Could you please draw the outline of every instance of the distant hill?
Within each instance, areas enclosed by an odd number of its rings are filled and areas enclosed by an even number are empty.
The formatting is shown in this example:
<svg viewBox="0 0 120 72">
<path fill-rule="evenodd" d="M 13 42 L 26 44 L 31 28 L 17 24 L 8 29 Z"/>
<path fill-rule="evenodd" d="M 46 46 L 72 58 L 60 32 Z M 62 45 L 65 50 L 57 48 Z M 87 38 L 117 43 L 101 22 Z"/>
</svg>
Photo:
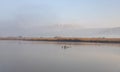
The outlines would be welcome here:
<svg viewBox="0 0 120 72">
<path fill-rule="evenodd" d="M 65 24 L 61 25 L 62 24 L 58 25 L 60 24 L 56 25 L 55 23 L 55 25 L 39 26 L 25 27 L 26 28 L 22 27 L 18 26 L 19 27 L 9 26 L 9 29 L 8 26 L 0 27 L 0 36 L 31 36 L 40 37 L 44 37 L 48 36 L 47 37 L 61 36 L 65 37 L 63 36 L 72 37 L 115 37 L 120 38 L 120 27 L 112 28 L 85 28 L 81 26 L 78 24 L 79 25 L 75 24 L 67 24 L 63 25 Z"/>
<path fill-rule="evenodd" d="M 48 32 L 47 30 L 46 33 L 43 33 L 47 36 L 62 36 L 77 37 L 115 37 L 120 38 L 120 27 L 114 28 L 92 28 L 94 29 L 90 28 L 91 29 L 87 28 L 76 27 L 75 29 L 75 27 L 73 28 L 68 26 L 68 28 L 66 27 L 56 27 L 52 29 L 51 28 Z"/>
</svg>

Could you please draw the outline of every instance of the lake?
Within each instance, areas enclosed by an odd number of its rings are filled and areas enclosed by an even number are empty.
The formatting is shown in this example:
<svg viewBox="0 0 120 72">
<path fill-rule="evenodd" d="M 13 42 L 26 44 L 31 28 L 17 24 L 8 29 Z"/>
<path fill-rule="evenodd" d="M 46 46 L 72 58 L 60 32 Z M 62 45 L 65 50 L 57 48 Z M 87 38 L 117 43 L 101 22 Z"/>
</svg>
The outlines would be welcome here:
<svg viewBox="0 0 120 72">
<path fill-rule="evenodd" d="M 73 42 L 55 42 L 29 41 L 2 41 L 1 39 L 0 44 L 0 72 L 120 72 L 120 44 L 104 43 L 91 43 Z M 66 46 L 68 47 L 63 47 Z"/>
</svg>

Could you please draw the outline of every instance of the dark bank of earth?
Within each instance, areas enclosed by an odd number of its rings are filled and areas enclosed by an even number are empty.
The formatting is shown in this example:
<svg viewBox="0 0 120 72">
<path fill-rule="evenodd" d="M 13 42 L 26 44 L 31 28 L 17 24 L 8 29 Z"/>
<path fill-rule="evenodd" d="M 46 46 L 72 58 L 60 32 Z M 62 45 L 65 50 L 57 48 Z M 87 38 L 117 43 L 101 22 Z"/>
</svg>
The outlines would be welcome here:
<svg viewBox="0 0 120 72">
<path fill-rule="evenodd" d="M 120 43 L 120 38 L 81 38 L 67 37 L 51 37 L 47 38 L 46 36 L 46 38 L 42 37 L 41 38 L 35 37 L 20 37 L 22 38 L 16 37 L 1 37 L 0 40 L 17 40 L 30 41 L 51 41 L 64 42 L 94 42 L 107 43 Z"/>
</svg>

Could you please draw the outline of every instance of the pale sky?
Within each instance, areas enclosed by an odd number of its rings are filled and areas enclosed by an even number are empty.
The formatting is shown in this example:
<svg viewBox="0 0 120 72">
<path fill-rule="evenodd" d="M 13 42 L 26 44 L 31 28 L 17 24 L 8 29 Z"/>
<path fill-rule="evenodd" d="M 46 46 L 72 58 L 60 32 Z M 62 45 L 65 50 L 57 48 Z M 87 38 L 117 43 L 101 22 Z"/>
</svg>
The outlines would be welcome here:
<svg viewBox="0 0 120 72">
<path fill-rule="evenodd" d="M 120 0 L 0 0 L 0 22 L 1 27 L 3 25 L 2 23 L 11 21 L 15 22 L 19 22 L 21 24 L 23 23 L 29 25 L 29 26 L 33 25 L 37 25 L 58 24 L 80 24 L 81 26 L 88 27 L 116 27 L 120 26 Z M 24 19 L 24 23 L 23 21 Z"/>
<path fill-rule="evenodd" d="M 42 25 L 46 25 L 61 24 L 73 24 L 77 26 L 78 24 L 83 27 L 87 28 L 91 28 L 116 27 L 120 27 L 120 0 L 0 0 L 0 27 L 1 31 L 7 29 L 12 31 L 12 30 L 14 31 L 19 28 L 19 30 L 22 30 L 24 28 L 38 27 Z"/>
</svg>

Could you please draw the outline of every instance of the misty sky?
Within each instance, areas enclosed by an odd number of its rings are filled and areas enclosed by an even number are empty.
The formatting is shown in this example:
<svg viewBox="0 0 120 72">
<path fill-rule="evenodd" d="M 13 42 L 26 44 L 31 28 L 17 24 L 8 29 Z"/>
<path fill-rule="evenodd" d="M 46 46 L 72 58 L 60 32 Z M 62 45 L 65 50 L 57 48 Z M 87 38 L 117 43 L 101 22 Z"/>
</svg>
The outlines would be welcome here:
<svg viewBox="0 0 120 72">
<path fill-rule="evenodd" d="M 1 32 L 0 33 L 4 31 L 4 30 L 8 30 L 11 32 L 15 31 L 16 30 L 22 31 L 23 29 L 30 28 L 39 28 L 39 26 L 47 25 L 62 24 L 69 24 L 80 25 L 81 27 L 90 28 L 95 28 L 112 27 L 120 27 L 120 0 L 0 0 L 0 28 Z"/>
</svg>

